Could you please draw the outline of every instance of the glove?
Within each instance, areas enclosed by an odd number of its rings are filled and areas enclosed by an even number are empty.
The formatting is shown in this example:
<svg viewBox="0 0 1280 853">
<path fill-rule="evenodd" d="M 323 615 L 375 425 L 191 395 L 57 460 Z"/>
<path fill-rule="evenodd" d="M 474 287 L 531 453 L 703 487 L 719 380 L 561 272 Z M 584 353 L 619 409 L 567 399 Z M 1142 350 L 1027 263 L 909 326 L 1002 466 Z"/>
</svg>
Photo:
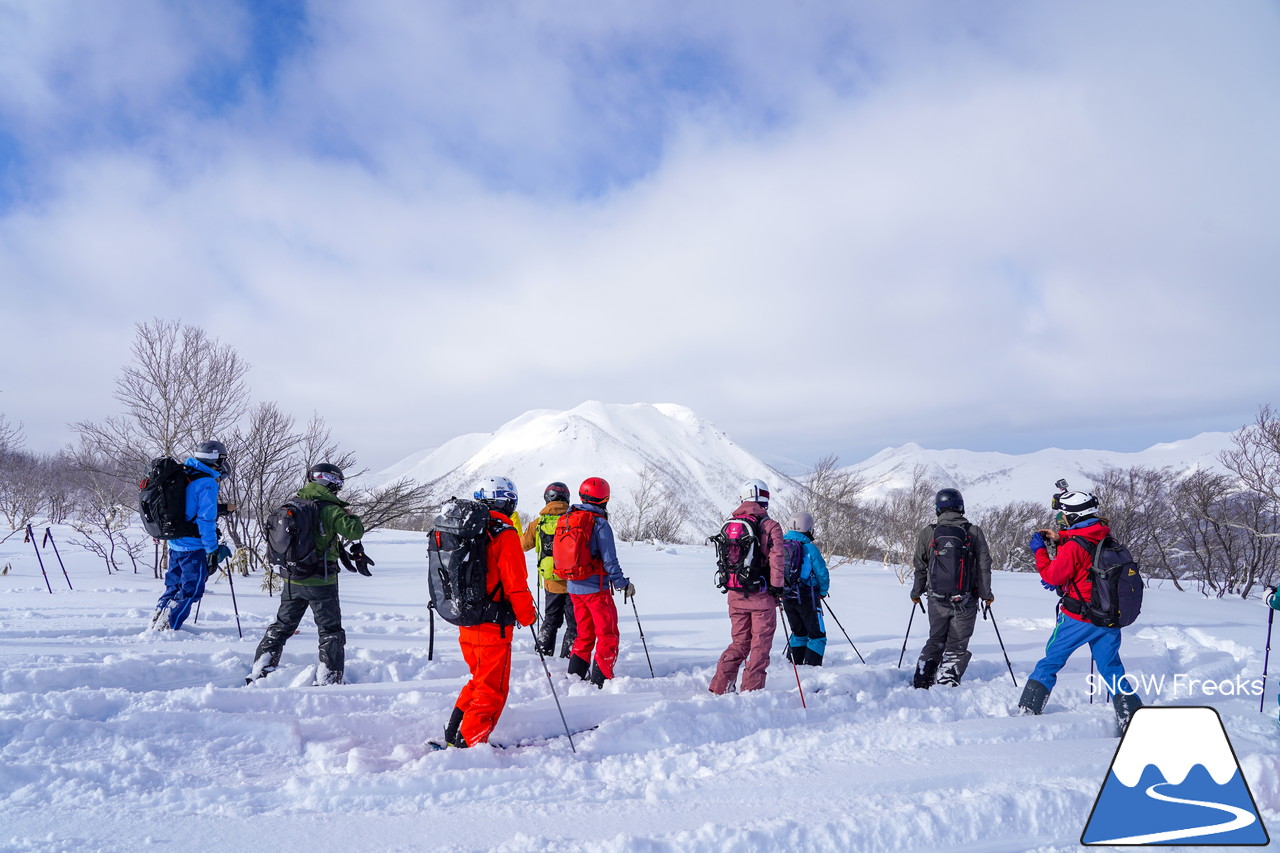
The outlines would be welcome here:
<svg viewBox="0 0 1280 853">
<path fill-rule="evenodd" d="M 1050 584 L 1042 579 L 1040 582 L 1043 588 L 1047 590 L 1057 592 L 1059 587 Z"/>
<path fill-rule="evenodd" d="M 913 596 L 912 595 L 911 600 L 913 604 L 920 604 L 921 600 L 921 598 L 917 596 Z"/>
<path fill-rule="evenodd" d="M 350 552 L 355 565 L 355 570 L 362 575 L 368 577 L 372 575 L 367 567 L 377 565 L 367 554 L 361 541 L 351 544 Z"/>
<path fill-rule="evenodd" d="M 628 582 L 621 590 L 624 597 L 624 602 L 629 601 L 634 597 L 636 590 L 634 583 Z"/>
<path fill-rule="evenodd" d="M 1273 609 L 1280 610 L 1280 592 L 1276 588 L 1272 588 L 1271 593 L 1267 599 L 1268 605 Z"/>
<path fill-rule="evenodd" d="M 777 598 L 782 598 L 785 594 L 785 587 L 781 587 L 769 586 L 767 590 L 769 594 Z"/>
<path fill-rule="evenodd" d="M 995 600 L 995 596 L 993 594 L 984 600 L 988 608 L 993 604 Z"/>
<path fill-rule="evenodd" d="M 225 544 L 220 544 L 214 553 L 214 563 L 220 563 L 228 559 L 232 556 L 232 552 Z"/>
<path fill-rule="evenodd" d="M 207 565 L 206 572 L 206 577 L 212 576 L 218 569 L 218 564 L 217 551 L 213 553 L 208 553 L 206 556 Z"/>
<path fill-rule="evenodd" d="M 1033 553 L 1038 550 L 1046 549 L 1046 545 L 1043 537 L 1041 531 L 1036 531 L 1029 537 L 1028 546 Z"/>
</svg>

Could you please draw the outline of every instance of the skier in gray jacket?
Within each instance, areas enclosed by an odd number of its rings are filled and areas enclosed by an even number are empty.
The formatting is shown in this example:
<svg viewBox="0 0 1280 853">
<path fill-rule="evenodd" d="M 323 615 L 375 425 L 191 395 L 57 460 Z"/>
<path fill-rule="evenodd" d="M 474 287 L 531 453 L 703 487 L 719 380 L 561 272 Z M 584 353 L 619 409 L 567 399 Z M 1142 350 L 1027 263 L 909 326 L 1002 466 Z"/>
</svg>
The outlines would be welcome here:
<svg viewBox="0 0 1280 853">
<path fill-rule="evenodd" d="M 922 529 L 918 536 L 913 557 L 914 578 L 911 599 L 917 605 L 927 590 L 929 602 L 930 635 L 920 654 L 913 678 L 913 687 L 926 689 L 935 684 L 958 686 L 972 656 L 967 647 L 975 626 L 980 599 L 989 605 L 995 600 L 991 590 L 991 557 L 983 532 L 964 517 L 963 497 L 957 489 L 945 488 L 938 492 L 935 499 L 937 522 Z"/>
</svg>

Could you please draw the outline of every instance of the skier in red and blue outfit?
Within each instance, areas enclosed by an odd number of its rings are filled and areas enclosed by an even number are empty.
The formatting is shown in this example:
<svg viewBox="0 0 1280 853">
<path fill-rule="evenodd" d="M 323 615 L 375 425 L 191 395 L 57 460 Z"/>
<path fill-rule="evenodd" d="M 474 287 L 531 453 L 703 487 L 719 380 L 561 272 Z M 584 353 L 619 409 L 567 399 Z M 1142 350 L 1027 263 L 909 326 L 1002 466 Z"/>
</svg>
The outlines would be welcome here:
<svg viewBox="0 0 1280 853">
<path fill-rule="evenodd" d="M 617 608 L 612 596 L 615 590 L 623 592 L 625 602 L 635 595 L 635 587 L 622 572 L 617 556 L 614 535 L 608 520 L 607 506 L 610 496 L 610 485 L 601 477 L 589 477 L 579 486 L 580 503 L 573 506 L 569 512 L 588 512 L 594 514 L 589 543 L 593 573 L 584 579 L 565 581 L 576 619 L 577 633 L 570 654 L 567 672 L 602 688 L 606 680 L 613 678 L 619 646 L 619 630 Z"/>
<path fill-rule="evenodd" d="M 1126 673 L 1120 657 L 1121 629 L 1096 626 L 1088 620 L 1086 606 L 1092 594 L 1091 570 L 1093 563 L 1092 551 L 1081 540 L 1096 548 L 1110 532 L 1109 524 L 1097 515 L 1099 503 L 1094 495 L 1084 492 L 1068 492 L 1058 497 L 1057 503 L 1066 527 L 1060 531 L 1035 531 L 1029 541 L 1043 585 L 1058 592 L 1061 598 L 1057 623 L 1047 644 L 1045 656 L 1037 663 L 1018 703 L 1023 713 L 1041 714 L 1056 682 L 1057 674 L 1074 651 L 1088 643 L 1102 680 L 1111 696 L 1121 733 L 1125 730 L 1133 712 L 1143 704 L 1134 692 L 1124 692 L 1133 685 L 1121 681 Z M 1045 540 L 1045 534 L 1057 544 L 1056 556 L 1050 558 Z"/>
</svg>

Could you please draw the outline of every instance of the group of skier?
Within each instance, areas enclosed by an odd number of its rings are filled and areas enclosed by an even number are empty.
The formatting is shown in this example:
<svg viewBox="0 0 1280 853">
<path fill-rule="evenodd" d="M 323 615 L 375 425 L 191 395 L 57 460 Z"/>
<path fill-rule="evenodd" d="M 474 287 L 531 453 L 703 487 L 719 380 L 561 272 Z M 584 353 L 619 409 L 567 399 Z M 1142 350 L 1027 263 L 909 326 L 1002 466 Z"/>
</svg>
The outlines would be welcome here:
<svg viewBox="0 0 1280 853">
<path fill-rule="evenodd" d="M 566 673 L 601 688 L 613 677 L 619 650 L 619 624 L 615 593 L 630 601 L 636 588 L 621 568 L 608 515 L 610 484 L 599 476 L 584 479 L 572 504 L 568 486 L 559 480 L 545 486 L 541 513 L 524 525 L 516 511 L 518 492 L 508 477 L 481 480 L 473 492 L 473 554 L 483 553 L 483 572 L 475 575 L 478 595 L 447 590 L 469 582 L 465 574 L 449 578 L 446 566 L 468 564 L 467 543 L 439 516 L 432 540 L 432 599 L 442 614 L 464 599 L 483 599 L 484 608 L 459 619 L 459 644 L 470 673 L 445 727 L 444 746 L 467 747 L 487 741 L 507 702 L 515 625 L 530 627 L 538 618 L 523 552 L 534 552 L 537 582 L 545 596 L 534 644 L 543 659 L 556 656 L 559 628 L 565 628 L 558 656 L 568 659 Z M 719 585 L 726 594 L 731 640 L 718 659 L 708 688 L 715 695 L 764 688 L 779 610 L 783 613 L 789 638 L 785 656 L 795 665 L 822 666 L 826 643 L 824 602 L 831 576 L 815 538 L 813 515 L 797 511 L 784 527 L 768 515 L 769 489 L 755 478 L 742 485 L 739 504 L 716 537 Z M 270 674 L 309 607 L 320 635 L 316 684 L 343 683 L 345 642 L 338 592 L 339 565 L 368 576 L 371 561 L 360 546 L 365 524 L 337 495 L 344 485 L 343 471 L 328 462 L 311 466 L 281 529 L 305 539 L 305 559 L 277 555 L 269 532 L 271 562 L 285 580 L 276 617 L 257 646 L 247 684 Z M 1041 714 L 1061 668 L 1074 650 L 1087 643 L 1107 685 L 1120 685 L 1125 674 L 1119 655 L 1121 627 L 1096 618 L 1093 589 L 1099 552 L 1111 533 L 1094 496 L 1060 486 L 1057 528 L 1033 532 L 1028 542 L 1044 586 L 1060 594 L 1059 620 L 1017 704 L 1023 713 Z M 981 528 L 965 519 L 963 496 L 947 487 L 935 495 L 936 521 L 920 530 L 913 555 L 912 606 L 922 608 L 927 597 L 930 632 L 912 674 L 913 687 L 958 686 L 972 657 L 968 647 L 979 609 L 993 605 L 990 552 Z M 226 447 L 207 440 L 187 460 L 186 535 L 171 540 L 172 556 L 152 625 L 179 629 L 217 565 L 231 553 L 217 540 L 217 516 L 235 508 L 217 502 L 219 482 L 226 473 Z M 1113 689 L 1113 701 L 1121 730 L 1141 702 L 1138 696 Z M 305 509 L 316 515 L 308 527 Z"/>
</svg>

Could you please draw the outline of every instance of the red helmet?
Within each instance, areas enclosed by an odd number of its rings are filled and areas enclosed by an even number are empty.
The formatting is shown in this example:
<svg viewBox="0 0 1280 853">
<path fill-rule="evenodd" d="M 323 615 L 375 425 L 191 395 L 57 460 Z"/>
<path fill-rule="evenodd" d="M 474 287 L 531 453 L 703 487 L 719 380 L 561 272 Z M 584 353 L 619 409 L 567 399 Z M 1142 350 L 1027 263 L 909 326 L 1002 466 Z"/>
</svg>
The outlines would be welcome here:
<svg viewBox="0 0 1280 853">
<path fill-rule="evenodd" d="M 610 499 L 610 487 L 607 481 L 599 477 L 590 477 L 583 481 L 578 490 L 580 499 L 586 503 L 600 505 L 604 504 Z"/>
</svg>

